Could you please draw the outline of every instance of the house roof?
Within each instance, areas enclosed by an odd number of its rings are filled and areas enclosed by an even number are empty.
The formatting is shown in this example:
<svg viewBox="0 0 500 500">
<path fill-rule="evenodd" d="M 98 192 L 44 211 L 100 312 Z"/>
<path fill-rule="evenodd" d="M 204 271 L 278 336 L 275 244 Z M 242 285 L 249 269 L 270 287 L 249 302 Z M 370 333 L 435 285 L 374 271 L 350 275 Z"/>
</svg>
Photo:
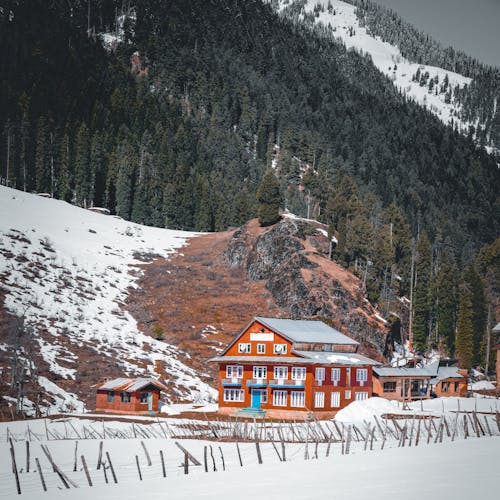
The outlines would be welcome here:
<svg viewBox="0 0 500 500">
<path fill-rule="evenodd" d="M 373 367 L 373 371 L 376 376 L 383 377 L 414 377 L 412 378 L 421 377 L 430 378 L 434 375 L 430 373 L 424 368 L 418 368 L 396 367 L 379 367 Z"/>
<path fill-rule="evenodd" d="M 496 333 L 500 333 L 500 322 L 498 323 L 493 327 L 492 331 Z"/>
<path fill-rule="evenodd" d="M 293 342 L 322 343 L 342 344 L 351 345 L 359 345 L 359 343 L 321 321 L 315 320 L 299 320 L 275 318 L 255 317 L 254 319 L 268 327 L 272 330 L 286 337 Z"/>
<path fill-rule="evenodd" d="M 100 390 L 112 390 L 121 391 L 132 392 L 143 389 L 148 386 L 152 385 L 156 387 L 161 390 L 166 390 L 166 387 L 155 379 L 147 378 L 117 378 L 106 382 L 102 385 L 97 388 Z"/>
<path fill-rule="evenodd" d="M 281 363 L 301 365 L 308 364 L 343 365 L 355 365 L 364 366 L 377 364 L 377 362 L 359 354 L 355 353 L 323 352 L 309 351 L 292 351 L 301 357 L 283 356 L 218 356 L 209 360 L 212 362 L 249 363 Z"/>
<path fill-rule="evenodd" d="M 459 368 L 457 367 L 440 366 L 437 373 L 435 377 L 430 380 L 431 384 L 436 384 L 440 381 L 450 378 L 466 378 L 459 372 Z"/>
</svg>

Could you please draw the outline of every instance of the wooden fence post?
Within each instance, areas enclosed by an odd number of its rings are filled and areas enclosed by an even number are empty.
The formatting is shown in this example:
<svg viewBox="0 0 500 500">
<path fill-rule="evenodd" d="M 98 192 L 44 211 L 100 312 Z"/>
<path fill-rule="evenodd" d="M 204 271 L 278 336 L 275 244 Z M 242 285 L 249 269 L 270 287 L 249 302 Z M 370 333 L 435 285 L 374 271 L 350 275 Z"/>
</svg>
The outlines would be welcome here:
<svg viewBox="0 0 500 500">
<path fill-rule="evenodd" d="M 19 478 L 18 471 L 16 463 L 15 453 L 13 445 L 12 438 L 9 437 L 10 446 L 10 450 L 12 463 L 12 469 L 15 476 L 16 482 L 17 492 L 20 496 L 21 490 Z"/>
<path fill-rule="evenodd" d="M 86 477 L 89 485 L 91 487 L 93 486 L 90 475 L 88 469 L 86 461 L 84 455 L 81 455 L 81 460 Z"/>
<path fill-rule="evenodd" d="M 135 454 L 136 464 L 140 481 L 142 481 L 142 476 L 140 467 L 139 462 L 138 456 L 136 455 Z"/>
<path fill-rule="evenodd" d="M 30 442 L 28 441 L 26 441 L 26 472 L 29 473 L 30 471 Z"/>
<path fill-rule="evenodd" d="M 184 473 L 186 476 L 189 472 L 189 460 L 188 453 L 186 452 L 184 452 Z"/>
<path fill-rule="evenodd" d="M 101 440 L 99 444 L 99 449 L 97 465 L 96 469 L 99 470 L 101 466 L 102 458 L 103 447 L 103 443 Z"/>
<path fill-rule="evenodd" d="M 112 462 L 108 451 L 106 451 L 106 455 L 113 478 L 115 484 L 117 484 L 118 483 Z"/>
<path fill-rule="evenodd" d="M 261 464 L 263 463 L 259 443 L 258 441 L 255 441 L 256 448 L 258 460 L 258 463 Z"/>
<path fill-rule="evenodd" d="M 225 471 L 225 463 L 223 454 L 222 449 L 219 445 L 219 451 L 221 456 L 223 471 Z"/>
<path fill-rule="evenodd" d="M 42 485 L 44 491 L 47 491 L 47 489 L 43 474 L 38 457 L 35 457 L 35 461 L 37 469 L 39 473 L 40 478 Z"/>
<path fill-rule="evenodd" d="M 236 446 L 239 460 L 240 466 L 243 467 L 243 464 L 238 442 L 236 442 Z M 206 468 L 206 465 L 205 466 Z"/>
<path fill-rule="evenodd" d="M 164 459 L 163 452 L 164 451 L 160 450 L 160 456 L 162 468 L 162 474 L 165 479 L 166 476 L 166 471 Z"/>
</svg>

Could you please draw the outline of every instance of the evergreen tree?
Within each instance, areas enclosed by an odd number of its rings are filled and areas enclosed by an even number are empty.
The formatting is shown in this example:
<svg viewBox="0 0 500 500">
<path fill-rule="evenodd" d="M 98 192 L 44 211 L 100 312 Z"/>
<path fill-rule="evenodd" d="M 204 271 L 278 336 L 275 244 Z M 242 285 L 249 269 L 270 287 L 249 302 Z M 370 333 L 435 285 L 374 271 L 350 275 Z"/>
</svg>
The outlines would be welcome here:
<svg viewBox="0 0 500 500">
<path fill-rule="evenodd" d="M 58 166 L 58 171 L 56 187 L 56 194 L 59 199 L 67 201 L 70 201 L 71 197 L 70 192 L 70 179 L 69 175 L 70 155 L 70 141 L 68 131 L 65 131 L 63 136 L 61 142 Z"/>
<path fill-rule="evenodd" d="M 74 179 L 75 203 L 78 205 L 85 207 L 90 206 L 92 202 L 93 186 L 92 182 L 93 176 L 91 171 L 90 154 L 90 142 L 89 131 L 85 123 L 82 123 L 78 130 L 76 140 L 75 170 Z"/>
<path fill-rule="evenodd" d="M 38 122 L 37 130 L 36 153 L 35 158 L 36 166 L 35 164 L 36 187 L 37 192 L 52 193 L 52 183 L 50 157 L 51 153 L 48 126 L 46 119 L 42 116 Z"/>
<path fill-rule="evenodd" d="M 130 221 L 134 196 L 135 178 L 134 173 L 136 162 L 135 152 L 132 146 L 128 140 L 124 139 L 119 145 L 117 153 L 117 164 L 118 168 L 116 182 L 116 214 Z"/>
<path fill-rule="evenodd" d="M 418 351 L 425 352 L 428 340 L 431 308 L 430 299 L 431 271 L 431 249 L 429 240 L 426 232 L 421 232 L 417 247 L 417 252 L 416 271 L 413 314 L 413 326 L 414 348 Z"/>
<path fill-rule="evenodd" d="M 466 369 L 472 368 L 473 356 L 474 328 L 473 324 L 472 303 L 472 294 L 465 280 L 459 285 L 459 297 L 457 323 L 456 340 L 456 356 L 459 361 L 459 367 Z"/>
<path fill-rule="evenodd" d="M 280 219 L 279 210 L 281 202 L 281 196 L 279 182 L 274 173 L 270 168 L 264 176 L 259 187 L 257 192 L 258 210 L 258 214 L 259 224 L 262 226 L 268 226 L 274 224 Z"/>
<path fill-rule="evenodd" d="M 455 348 L 456 314 L 456 306 L 457 302 L 456 289 L 456 279 L 457 271 L 451 264 L 446 255 L 442 262 L 436 278 L 436 318 L 437 330 L 439 338 L 444 340 L 448 349 L 449 356 L 453 354 Z"/>
<path fill-rule="evenodd" d="M 486 330 L 487 312 L 484 287 L 483 282 L 472 264 L 466 272 L 465 278 L 469 289 L 471 293 L 471 301 L 473 332 L 473 356 L 472 360 L 473 366 L 477 366 L 481 364 L 484 358 L 484 342 Z"/>
</svg>

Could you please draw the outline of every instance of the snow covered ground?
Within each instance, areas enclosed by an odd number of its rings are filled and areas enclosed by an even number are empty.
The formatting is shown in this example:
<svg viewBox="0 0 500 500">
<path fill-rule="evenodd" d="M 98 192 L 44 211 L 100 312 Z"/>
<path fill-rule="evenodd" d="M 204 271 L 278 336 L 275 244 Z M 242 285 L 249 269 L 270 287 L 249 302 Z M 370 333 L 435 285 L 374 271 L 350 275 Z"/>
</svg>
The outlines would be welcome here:
<svg viewBox="0 0 500 500">
<path fill-rule="evenodd" d="M 134 318 L 122 308 L 129 287 L 134 287 L 141 270 L 136 266 L 151 260 L 153 256 L 166 258 L 181 248 L 194 233 L 142 226 L 116 217 L 99 214 L 57 200 L 49 199 L 0 186 L 0 290 L 5 291 L 5 308 L 13 315 L 25 318 L 26 325 L 33 327 L 41 355 L 48 365 L 52 374 L 65 379 L 75 379 L 78 375 L 79 361 L 72 349 L 83 346 L 108 357 L 110 361 L 121 366 L 124 374 L 140 374 L 156 376 L 155 362 L 164 362 L 173 376 L 172 388 L 180 396 L 210 398 L 215 392 L 182 362 L 189 355 L 164 342 L 158 341 L 139 332 Z M 77 400 L 45 377 L 40 377 L 38 381 L 48 394 L 53 395 L 59 410 L 82 410 L 83 406 Z"/>
<path fill-rule="evenodd" d="M 437 78 L 439 87 L 447 76 L 452 89 L 457 85 L 461 87 L 470 83 L 471 79 L 459 74 L 437 67 L 419 64 L 410 62 L 402 56 L 399 48 L 382 41 L 379 37 L 375 37 L 368 34 L 366 28 L 360 26 L 355 10 L 355 6 L 338 0 L 307 0 L 304 9 L 306 13 L 313 13 L 316 5 L 324 6 L 324 10 L 318 12 L 315 22 L 331 28 L 335 37 L 339 38 L 348 49 L 353 49 L 361 53 L 370 55 L 375 66 L 390 79 L 401 93 L 416 102 L 426 107 L 447 125 L 453 119 L 463 133 L 468 133 L 470 123 L 459 120 L 460 107 L 454 103 L 452 98 L 449 103 L 445 102 L 445 93 L 430 92 L 427 86 L 420 86 L 419 81 L 411 81 L 419 69 L 421 74 L 429 73 L 429 78 Z M 286 8 L 290 2 L 285 0 L 280 0 L 280 9 Z M 331 13 L 327 8 L 330 3 L 332 7 Z"/>
<path fill-rule="evenodd" d="M 450 496 L 455 500 L 474 497 L 496 498 L 500 452 L 499 436 L 451 440 L 445 436 L 442 443 L 422 440 L 416 445 L 399 446 L 397 439 L 388 440 L 383 449 L 379 438 L 371 452 L 362 441 L 352 441 L 349 454 L 343 454 L 344 444 L 320 442 L 316 447 L 311 440 L 307 453 L 305 443 L 286 443 L 286 462 L 281 462 L 271 442 L 261 442 L 262 464 L 258 463 L 255 442 L 224 441 L 183 439 L 177 441 L 190 452 L 202 465 L 189 464 L 189 474 L 185 476 L 183 467 L 184 455 L 169 433 L 174 427 L 186 426 L 186 422 L 173 419 L 160 419 L 154 424 L 135 424 L 135 433 L 155 429 L 155 434 L 133 438 L 130 422 L 102 422 L 70 418 L 57 421 L 40 420 L 0 423 L 0 440 L 5 443 L 7 436 L 12 437 L 22 494 L 17 496 L 9 446 L 0 446 L 0 498 L 37 500 L 41 498 L 83 500 L 90 495 L 97 500 L 134 500 L 138 497 L 153 499 L 179 499 L 236 497 L 240 499 L 262 498 L 266 499 L 307 499 L 339 498 L 346 500 L 373 498 L 418 500 L 422 498 L 435 499 Z M 86 439 L 73 440 L 75 430 L 81 433 L 83 427 L 97 433 L 104 431 L 104 427 L 123 433 L 124 438 Z M 41 445 L 46 445 L 55 463 L 78 488 L 65 488 L 42 449 Z M 48 491 L 43 493 L 35 458 L 39 459 Z M 106 464 L 106 481 L 103 467 L 97 468 L 100 441 L 103 441 L 103 460 Z M 93 486 L 90 491 L 82 465 L 82 455 L 86 461 Z M 31 437 L 29 471 L 26 450 L 27 437 Z M 205 446 L 207 450 L 208 473 L 203 467 Z M 164 455 L 166 477 L 163 477 L 160 452 Z M 109 460 L 113 465 L 118 484 L 113 481 Z M 139 464 L 142 477 L 140 481 L 136 460 Z M 282 452 L 279 441 L 276 448 Z M 162 435 L 160 424 L 166 432 Z M 77 462 L 74 470 L 76 450 Z"/>
</svg>

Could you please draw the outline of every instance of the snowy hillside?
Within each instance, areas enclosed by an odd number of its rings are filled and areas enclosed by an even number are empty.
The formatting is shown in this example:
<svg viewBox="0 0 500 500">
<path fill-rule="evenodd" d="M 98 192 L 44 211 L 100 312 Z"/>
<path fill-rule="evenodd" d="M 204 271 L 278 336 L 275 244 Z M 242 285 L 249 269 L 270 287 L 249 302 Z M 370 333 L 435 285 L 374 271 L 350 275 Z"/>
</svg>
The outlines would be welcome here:
<svg viewBox="0 0 500 500">
<path fill-rule="evenodd" d="M 195 390 L 207 397 L 212 391 L 181 359 L 189 356 L 173 346 L 144 335 L 138 331 L 135 319 L 122 308 L 129 287 L 133 287 L 140 270 L 136 266 L 156 257 L 167 257 L 185 244 L 196 233 L 191 233 L 141 226 L 115 217 L 92 212 L 60 201 L 49 199 L 0 186 L 0 289 L 5 295 L 4 307 L 10 314 L 24 318 L 26 326 L 33 327 L 41 356 L 51 375 L 63 380 L 78 380 L 82 365 L 76 352 L 80 347 L 109 358 L 108 362 L 118 364 L 123 373 L 159 376 L 158 367 L 172 376 L 171 387 L 179 397 L 192 397 Z M 73 401 L 72 406 L 81 410 L 82 406 L 47 378 L 38 376 L 38 384 L 58 402 L 58 406 L 63 408 Z M 1 347 L 4 351 L 8 348 L 4 343 Z"/>
<path fill-rule="evenodd" d="M 453 89 L 457 84 L 460 88 L 470 83 L 471 79 L 456 73 L 439 68 L 410 62 L 403 58 L 398 48 L 368 34 L 365 27 L 361 27 L 355 12 L 356 6 L 337 0 L 306 0 L 304 4 L 304 12 L 313 15 L 316 23 L 332 30 L 334 36 L 342 41 L 348 49 L 354 49 L 361 53 L 370 55 L 375 66 L 390 79 L 402 94 L 427 108 L 447 125 L 453 120 L 462 132 L 467 133 L 471 124 L 458 120 L 459 108 L 452 98 L 447 102 L 446 93 L 435 92 L 448 77 L 448 88 Z M 428 84 L 421 86 L 419 81 L 413 79 L 417 73 L 423 75 L 428 74 L 427 84 L 432 78 L 436 83 L 433 91 L 429 90 Z M 280 0 L 280 10 L 286 9 L 292 2 L 288 0 Z"/>
</svg>

